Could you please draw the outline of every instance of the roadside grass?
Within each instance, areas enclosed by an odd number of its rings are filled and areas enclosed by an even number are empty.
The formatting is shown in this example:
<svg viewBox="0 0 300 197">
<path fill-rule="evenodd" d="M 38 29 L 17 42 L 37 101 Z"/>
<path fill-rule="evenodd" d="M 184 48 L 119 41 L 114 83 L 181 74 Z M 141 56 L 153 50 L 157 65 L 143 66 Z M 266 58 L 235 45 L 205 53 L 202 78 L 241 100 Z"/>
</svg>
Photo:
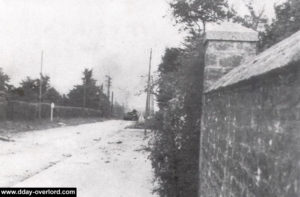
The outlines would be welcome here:
<svg viewBox="0 0 300 197">
<path fill-rule="evenodd" d="M 145 127 L 145 123 L 143 122 L 135 121 L 134 123 L 126 127 L 125 129 L 144 129 Z"/>
<path fill-rule="evenodd" d="M 71 118 L 69 119 L 57 119 L 52 122 L 48 120 L 44 120 L 26 121 L 0 121 L 0 135 L 19 132 L 23 132 L 35 130 L 41 130 L 60 127 L 65 126 L 70 126 L 83 124 L 101 122 L 105 120 L 104 118 Z"/>
</svg>

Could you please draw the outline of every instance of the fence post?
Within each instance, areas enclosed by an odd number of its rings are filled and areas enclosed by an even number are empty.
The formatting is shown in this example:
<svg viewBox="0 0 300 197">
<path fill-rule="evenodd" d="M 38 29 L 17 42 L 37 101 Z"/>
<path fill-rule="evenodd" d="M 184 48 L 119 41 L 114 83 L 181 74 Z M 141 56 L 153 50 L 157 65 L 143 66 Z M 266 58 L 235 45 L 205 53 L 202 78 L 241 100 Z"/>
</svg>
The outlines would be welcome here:
<svg viewBox="0 0 300 197">
<path fill-rule="evenodd" d="M 53 121 L 53 113 L 55 105 L 52 101 L 51 106 L 51 111 L 50 109 L 51 113 L 50 111 L 51 115 L 50 113 L 50 119 L 52 123 Z"/>
</svg>

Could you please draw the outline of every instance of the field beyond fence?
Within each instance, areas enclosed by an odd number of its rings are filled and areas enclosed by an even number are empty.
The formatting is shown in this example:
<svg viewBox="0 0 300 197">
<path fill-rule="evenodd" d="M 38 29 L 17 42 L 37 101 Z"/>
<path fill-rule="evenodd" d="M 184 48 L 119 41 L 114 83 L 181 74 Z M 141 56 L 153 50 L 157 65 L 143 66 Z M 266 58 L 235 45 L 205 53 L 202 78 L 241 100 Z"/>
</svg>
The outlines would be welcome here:
<svg viewBox="0 0 300 197">
<path fill-rule="evenodd" d="M 0 120 L 35 120 L 39 118 L 39 103 L 32 103 L 20 101 L 10 101 L 6 102 L 0 102 Z M 103 115 L 102 111 L 86 108 L 66 106 L 55 106 L 54 108 L 53 115 L 54 119 L 66 118 L 89 117 L 102 117 Z M 51 103 L 41 103 L 41 119 L 50 119 L 51 109 Z"/>
</svg>

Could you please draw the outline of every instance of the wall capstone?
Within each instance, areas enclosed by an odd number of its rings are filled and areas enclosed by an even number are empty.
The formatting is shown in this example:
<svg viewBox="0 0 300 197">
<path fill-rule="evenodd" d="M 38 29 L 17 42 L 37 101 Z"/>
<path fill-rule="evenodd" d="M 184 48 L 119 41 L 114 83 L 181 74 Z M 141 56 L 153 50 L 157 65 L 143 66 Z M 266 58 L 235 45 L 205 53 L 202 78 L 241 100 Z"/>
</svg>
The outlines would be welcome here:
<svg viewBox="0 0 300 197">
<path fill-rule="evenodd" d="M 252 30 L 237 24 L 225 22 L 219 25 L 217 24 L 207 24 L 206 43 L 205 65 L 204 78 L 204 88 L 206 89 L 215 82 L 228 72 L 242 63 L 250 59 L 256 55 L 257 49 L 258 33 Z"/>
</svg>

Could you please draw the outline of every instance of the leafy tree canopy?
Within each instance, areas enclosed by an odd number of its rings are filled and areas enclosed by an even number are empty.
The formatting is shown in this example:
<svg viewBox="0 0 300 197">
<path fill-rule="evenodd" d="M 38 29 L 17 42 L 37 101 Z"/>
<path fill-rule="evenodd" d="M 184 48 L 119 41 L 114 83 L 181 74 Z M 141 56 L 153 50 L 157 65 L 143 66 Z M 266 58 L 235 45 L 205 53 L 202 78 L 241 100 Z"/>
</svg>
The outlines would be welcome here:
<svg viewBox="0 0 300 197">
<path fill-rule="evenodd" d="M 3 72 L 2 68 L 0 68 L 0 91 L 7 91 L 9 88 L 9 83 L 8 85 L 9 80 L 10 80 L 8 75 Z"/>
<path fill-rule="evenodd" d="M 206 23 L 211 22 L 216 22 L 228 17 L 232 17 L 232 11 L 229 7 L 227 0 L 173 0 L 170 4 L 172 11 L 172 13 L 177 23 L 183 24 L 185 30 L 189 30 L 193 34 L 198 35 L 205 32 L 206 27 Z"/>
<path fill-rule="evenodd" d="M 12 98 L 15 100 L 20 100 L 30 102 L 38 102 L 39 100 L 40 79 L 33 79 L 29 77 L 27 77 L 27 78 L 21 81 L 20 86 L 11 90 Z M 50 77 L 46 75 L 42 77 L 42 102 L 49 102 L 47 103 L 53 102 L 58 104 L 62 102 L 62 97 L 58 91 L 53 87 L 50 84 Z"/>
<path fill-rule="evenodd" d="M 180 56 L 182 55 L 182 50 L 177 48 L 167 48 L 163 57 L 162 58 L 162 63 L 160 64 L 158 69 L 159 73 L 159 78 L 157 84 L 158 88 L 157 93 L 158 91 L 157 98 L 158 104 L 160 108 L 161 109 L 167 106 L 170 99 L 174 98 L 176 90 L 176 85 L 175 85 L 178 81 L 179 75 L 177 71 L 178 71 L 181 66 Z"/>
<path fill-rule="evenodd" d="M 74 88 L 69 92 L 68 97 L 68 105 L 80 107 L 84 107 L 102 110 L 104 114 L 105 114 L 109 113 L 110 107 L 110 105 L 107 97 L 103 92 L 103 87 L 99 86 L 96 85 L 96 81 L 93 77 L 93 70 L 91 69 L 86 69 L 83 71 L 82 84 L 74 86 Z"/>
<path fill-rule="evenodd" d="M 265 49 L 271 46 L 288 37 L 294 33 L 300 30 L 300 1 L 298 0 L 287 0 L 287 1 L 281 4 L 275 6 L 275 18 L 270 25 L 266 25 L 266 31 L 263 33 L 262 38 L 261 48 Z"/>
<path fill-rule="evenodd" d="M 250 13 L 243 16 L 240 16 L 234 11 L 233 23 L 234 22 L 240 23 L 244 26 L 248 28 L 250 28 L 256 31 L 263 31 L 263 29 L 262 27 L 267 24 L 268 20 L 268 19 L 265 15 L 265 8 L 261 8 L 263 9 L 256 11 L 253 5 L 253 0 L 249 0 L 245 5 L 247 8 L 249 12 Z"/>
</svg>

